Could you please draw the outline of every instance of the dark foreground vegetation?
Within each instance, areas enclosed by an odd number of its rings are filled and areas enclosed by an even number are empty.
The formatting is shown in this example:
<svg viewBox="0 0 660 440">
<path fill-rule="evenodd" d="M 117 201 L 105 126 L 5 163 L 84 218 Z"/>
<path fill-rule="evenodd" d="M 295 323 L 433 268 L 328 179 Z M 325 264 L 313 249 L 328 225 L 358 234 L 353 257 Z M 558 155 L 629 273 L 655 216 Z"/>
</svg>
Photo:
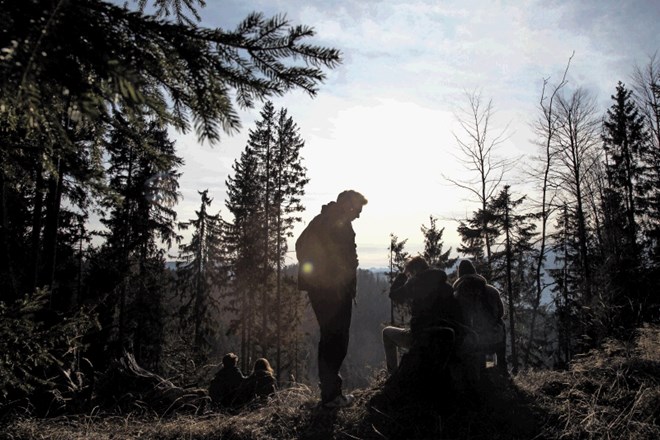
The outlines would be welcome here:
<svg viewBox="0 0 660 440">
<path fill-rule="evenodd" d="M 246 408 L 235 414 L 218 413 L 203 407 L 182 407 L 182 411 L 164 415 L 145 409 L 135 400 L 135 411 L 110 414 L 99 413 L 43 419 L 23 417 L 19 414 L 2 421 L 7 425 L 2 432 L 9 439 L 133 438 L 158 439 L 316 439 L 324 438 L 352 439 L 448 439 L 452 438 L 471 439 L 601 439 L 656 439 L 660 437 L 660 327 L 647 326 L 638 330 L 629 341 L 608 340 L 600 347 L 574 360 L 567 371 L 536 371 L 520 374 L 510 379 L 499 376 L 489 369 L 476 396 L 469 398 L 461 394 L 454 402 L 423 401 L 412 396 L 402 396 L 386 405 L 378 404 L 384 382 L 382 377 L 375 377 L 370 388 L 355 390 L 356 402 L 352 407 L 336 410 L 323 409 L 317 406 L 318 394 L 307 386 L 299 385 L 278 391 L 266 404 Z"/>
</svg>

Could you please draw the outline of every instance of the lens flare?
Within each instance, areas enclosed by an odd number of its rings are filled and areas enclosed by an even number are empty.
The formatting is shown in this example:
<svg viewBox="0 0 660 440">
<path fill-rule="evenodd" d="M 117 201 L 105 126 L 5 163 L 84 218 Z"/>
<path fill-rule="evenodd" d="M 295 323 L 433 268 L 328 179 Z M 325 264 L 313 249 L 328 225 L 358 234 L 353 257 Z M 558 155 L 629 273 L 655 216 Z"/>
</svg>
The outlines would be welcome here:
<svg viewBox="0 0 660 440">
<path fill-rule="evenodd" d="M 310 262 L 304 262 L 302 266 L 302 272 L 305 274 L 311 274 L 313 271 L 313 264 Z"/>
</svg>

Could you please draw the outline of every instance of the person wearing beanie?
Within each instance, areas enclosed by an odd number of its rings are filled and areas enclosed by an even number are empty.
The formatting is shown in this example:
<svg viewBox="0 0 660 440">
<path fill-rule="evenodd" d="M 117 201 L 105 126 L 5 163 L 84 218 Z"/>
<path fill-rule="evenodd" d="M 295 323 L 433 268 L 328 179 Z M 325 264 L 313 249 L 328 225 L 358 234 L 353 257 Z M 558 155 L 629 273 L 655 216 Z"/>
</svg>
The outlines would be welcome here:
<svg viewBox="0 0 660 440">
<path fill-rule="evenodd" d="M 340 368 L 347 354 L 352 307 L 352 303 L 356 296 L 358 259 L 356 250 L 355 235 L 351 222 L 359 217 L 363 207 L 367 203 L 367 199 L 357 191 L 348 190 L 340 193 L 335 202 L 330 202 L 322 207 L 321 213 L 312 220 L 296 241 L 296 253 L 298 261 L 298 288 L 307 292 L 320 329 L 320 340 L 318 346 L 318 368 L 321 392 L 321 402 L 323 406 L 333 408 L 346 406 L 353 402 L 353 396 L 342 394 L 342 379 L 339 373 Z"/>
<path fill-rule="evenodd" d="M 473 264 L 472 263 L 469 259 L 464 259 L 460 261 L 458 268 L 458 275 L 459 279 L 462 276 L 467 275 L 471 275 L 476 274 L 476 269 L 475 269 Z"/>
<path fill-rule="evenodd" d="M 459 262 L 457 273 L 458 279 L 453 283 L 454 295 L 460 304 L 463 312 L 464 323 L 475 331 L 478 336 L 478 341 L 473 341 L 467 349 L 472 350 L 493 350 L 497 355 L 497 366 L 502 372 L 507 372 L 506 359 L 506 343 L 503 318 L 504 308 L 499 291 L 493 286 L 487 283 L 486 279 L 477 272 L 472 262 L 468 259 L 464 259 Z"/>
</svg>

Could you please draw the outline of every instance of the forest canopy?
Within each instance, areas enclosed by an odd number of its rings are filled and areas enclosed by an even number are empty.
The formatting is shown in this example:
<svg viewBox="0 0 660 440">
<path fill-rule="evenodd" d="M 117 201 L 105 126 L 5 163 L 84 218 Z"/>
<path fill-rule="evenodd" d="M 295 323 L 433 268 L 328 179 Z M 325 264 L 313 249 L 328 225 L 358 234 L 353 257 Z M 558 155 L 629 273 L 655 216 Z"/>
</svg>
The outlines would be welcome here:
<svg viewBox="0 0 660 440">
<path fill-rule="evenodd" d="M 197 296 L 194 340 L 202 345 L 201 280 L 188 263 L 176 275 L 165 267 L 165 246 L 180 240 L 175 205 L 179 198 L 178 183 L 182 162 L 168 133 L 169 127 L 184 132 L 194 130 L 200 140 L 220 141 L 222 132 L 232 134 L 241 127 L 237 111 L 298 88 L 314 97 L 328 70 L 341 63 L 340 51 L 308 43 L 315 33 L 310 26 L 290 24 L 283 15 L 267 18 L 258 12 L 248 15 L 233 31 L 200 27 L 198 9 L 204 2 L 170 0 L 142 1 L 124 7 L 98 0 L 31 1 L 1 1 L 0 16 L 3 28 L 0 38 L 0 166 L 0 300 L 7 353 L 17 356 L 2 366 L 15 374 L 4 376 L 0 388 L 4 397 L 19 397 L 37 386 L 53 389 L 55 371 L 80 371 L 82 363 L 97 371 L 122 350 L 132 350 L 141 365 L 158 370 L 165 341 L 164 322 L 171 317 L 173 286 L 189 281 L 179 299 L 180 328 L 186 328 L 185 312 L 192 282 Z M 187 223 L 198 229 L 198 242 L 184 248 L 183 259 L 207 258 L 209 241 L 219 238 L 210 234 L 222 223 L 213 213 L 204 214 L 212 199 L 204 195 L 199 220 Z M 28 334 L 35 340 L 26 352 L 13 348 Z M 104 229 L 92 230 L 90 216 L 100 216 Z M 101 237 L 100 245 L 90 245 L 92 237 Z M 214 260 L 207 268 L 219 268 Z"/>
</svg>

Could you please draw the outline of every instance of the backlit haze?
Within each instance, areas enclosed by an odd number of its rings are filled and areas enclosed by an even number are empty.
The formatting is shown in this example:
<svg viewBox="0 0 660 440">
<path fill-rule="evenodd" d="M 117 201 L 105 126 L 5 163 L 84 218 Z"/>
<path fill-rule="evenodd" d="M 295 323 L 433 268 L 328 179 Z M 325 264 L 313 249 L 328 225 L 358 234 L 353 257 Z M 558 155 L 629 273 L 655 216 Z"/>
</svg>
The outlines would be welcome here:
<svg viewBox="0 0 660 440">
<path fill-rule="evenodd" d="M 498 134 L 509 123 L 509 137 L 500 150 L 500 155 L 514 157 L 534 154 L 536 150 L 529 125 L 535 116 L 544 77 L 559 82 L 571 53 L 575 52 L 570 68 L 568 90 L 583 86 L 595 95 L 604 115 L 618 80 L 630 85 L 634 64 L 643 65 L 660 46 L 660 4 L 656 1 L 494 1 L 296 1 L 207 0 L 207 6 L 200 11 L 203 26 L 233 29 L 250 11 L 261 11 L 267 16 L 285 14 L 291 23 L 312 26 L 318 34 L 308 42 L 341 49 L 344 61 L 337 69 L 327 71 L 327 79 L 314 99 L 299 91 L 273 100 L 276 109 L 286 107 L 306 144 L 302 152 L 310 183 L 306 186 L 304 221 L 294 229 L 294 240 L 307 222 L 344 189 L 355 189 L 370 201 L 354 224 L 361 268 L 386 267 L 390 232 L 409 241 L 405 249 L 413 255 L 422 249 L 421 224 L 429 225 L 430 214 L 438 218 L 438 227 L 445 227 L 445 249 L 457 246 L 456 220 L 470 215 L 477 208 L 469 193 L 450 184 L 443 175 L 461 180 L 467 173 L 454 156 L 459 152 L 452 131 L 461 136 L 454 114 L 467 103 L 465 92 L 480 91 L 485 102 L 492 98 L 495 111 L 489 133 Z M 194 134 L 172 134 L 185 161 L 180 182 L 183 199 L 177 207 L 180 221 L 191 219 L 201 200 L 196 191 L 207 189 L 214 200 L 211 211 L 220 210 L 225 219 L 231 218 L 225 207 L 225 183 L 234 161 L 238 158 L 263 105 L 259 102 L 253 110 L 241 112 L 243 127 L 239 134 L 225 135 L 218 145 L 199 144 Z M 519 195 L 525 192 L 526 177 L 519 172 L 526 160 L 506 180 Z M 295 258 L 291 241 L 290 263 Z"/>
</svg>

